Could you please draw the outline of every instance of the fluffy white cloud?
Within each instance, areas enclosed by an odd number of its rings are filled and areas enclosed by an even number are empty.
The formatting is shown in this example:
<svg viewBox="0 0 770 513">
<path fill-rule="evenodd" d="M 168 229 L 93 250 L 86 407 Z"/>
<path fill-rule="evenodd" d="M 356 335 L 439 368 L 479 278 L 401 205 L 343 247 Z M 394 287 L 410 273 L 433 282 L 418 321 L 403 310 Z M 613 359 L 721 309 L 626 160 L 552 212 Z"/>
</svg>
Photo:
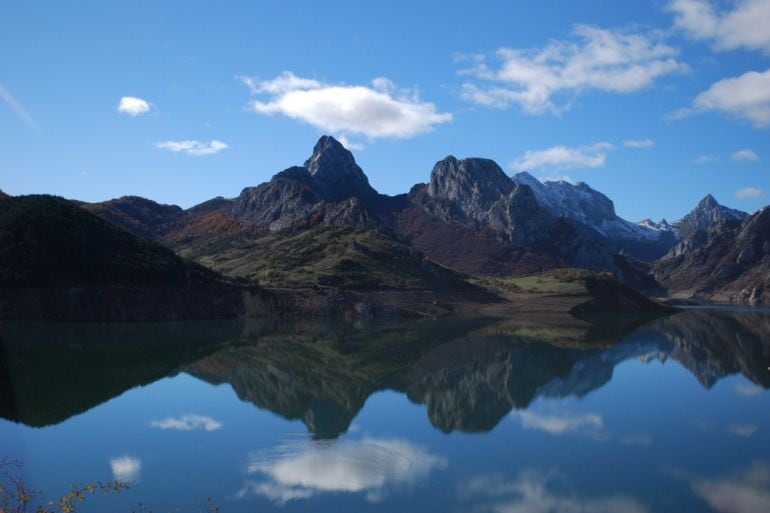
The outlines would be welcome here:
<svg viewBox="0 0 770 513">
<path fill-rule="evenodd" d="M 274 79 L 262 81 L 247 77 L 240 77 L 241 81 L 248 86 L 252 94 L 267 95 L 267 101 L 255 100 L 248 105 L 256 113 L 268 115 L 280 114 L 309 124 L 322 130 L 342 136 L 359 135 L 372 139 L 379 138 L 410 138 L 433 130 L 435 125 L 451 121 L 452 114 L 439 112 L 433 103 L 421 101 L 417 92 L 397 88 L 390 80 L 383 78 L 374 79 L 370 86 L 359 85 L 331 84 L 300 77 L 286 71 Z"/>
<path fill-rule="evenodd" d="M 627 140 L 623 141 L 623 145 L 627 147 L 638 149 L 650 148 L 655 146 L 655 141 L 648 139 L 644 139 L 640 140 Z"/>
<path fill-rule="evenodd" d="M 126 114 L 133 117 L 144 114 L 150 111 L 151 108 L 150 103 L 143 99 L 135 97 L 127 96 L 120 98 L 117 110 L 118 112 Z"/>
<path fill-rule="evenodd" d="M 585 167 L 592 168 L 604 166 L 606 159 L 607 151 L 615 147 L 607 142 L 601 142 L 593 145 L 578 147 L 555 146 L 542 150 L 527 150 L 523 156 L 511 163 L 513 169 L 519 171 L 529 171 L 540 168 L 553 169 L 561 169 Z"/>
<path fill-rule="evenodd" d="M 427 477 L 432 470 L 446 467 L 446 460 L 404 440 L 366 438 L 359 441 L 339 441 L 291 444 L 277 448 L 274 452 L 254 455 L 249 462 L 248 469 L 249 474 L 261 474 L 267 477 L 267 481 L 248 483 L 235 495 L 240 498 L 250 495 L 259 495 L 280 504 L 293 500 L 311 497 L 319 493 L 366 493 L 368 501 L 376 501 L 384 495 L 386 486 L 396 484 L 409 484 Z"/>
<path fill-rule="evenodd" d="M 214 431 L 222 428 L 222 423 L 208 416 L 193 414 L 187 414 L 179 417 L 169 417 L 159 420 L 150 422 L 151 427 L 167 430 L 172 430 L 189 431 L 201 428 L 207 431 Z"/>
<path fill-rule="evenodd" d="M 474 503 L 473 511 L 496 513 L 523 513 L 527 512 L 548 513 L 645 513 L 649 511 L 638 499 L 623 495 L 613 495 L 594 497 L 583 497 L 567 493 L 559 493 L 552 490 L 554 482 L 564 481 L 563 477 L 553 472 L 547 474 L 530 470 L 521 473 L 516 480 L 507 481 L 499 476 L 482 476 L 474 478 L 460 486 L 459 491 L 461 499 L 473 499 Z"/>
<path fill-rule="evenodd" d="M 737 77 L 723 79 L 713 84 L 705 91 L 699 94 L 694 101 L 692 109 L 686 109 L 677 113 L 674 117 L 681 117 L 696 111 L 720 111 L 752 122 L 755 127 L 767 127 L 770 123 L 770 69 L 763 72 L 751 71 Z"/>
<path fill-rule="evenodd" d="M 662 42 L 658 33 L 639 34 L 618 32 L 579 24 L 573 31 L 574 41 L 555 41 L 540 49 L 523 49 L 501 48 L 495 54 L 501 62 L 498 68 L 490 67 L 483 56 L 475 56 L 473 68 L 461 70 L 461 73 L 476 78 L 478 82 L 468 82 L 462 85 L 462 96 L 473 102 L 492 107 L 505 108 L 517 103 L 528 113 L 558 112 L 569 108 L 569 102 L 558 104 L 552 98 L 559 93 L 577 93 L 591 89 L 619 93 L 630 93 L 649 87 L 661 76 L 686 70 L 687 66 L 675 60 L 679 50 Z"/>
<path fill-rule="evenodd" d="M 130 483 L 135 482 L 139 480 L 141 472 L 141 460 L 135 457 L 126 455 L 110 459 L 110 465 L 114 480 Z"/>
<path fill-rule="evenodd" d="M 740 199 L 754 199 L 759 198 L 763 195 L 763 191 L 761 189 L 753 187 L 749 187 L 740 189 L 735 192 L 735 196 Z"/>
<path fill-rule="evenodd" d="M 712 40 L 716 49 L 727 50 L 741 47 L 749 49 L 761 50 L 770 54 L 770 0 L 746 0 L 738 2 L 732 2 L 732 10 L 718 10 L 715 3 L 710 0 L 673 0 L 669 5 L 669 9 L 675 13 L 675 24 L 693 38 L 703 40 Z"/>
<path fill-rule="evenodd" d="M 732 153 L 731 157 L 733 161 L 742 162 L 757 162 L 760 160 L 758 155 L 754 151 L 750 149 L 743 149 Z"/>
<path fill-rule="evenodd" d="M 527 410 L 525 411 L 515 411 L 511 413 L 512 417 L 519 420 L 523 428 L 543 431 L 553 435 L 561 435 L 566 433 L 584 431 L 600 431 L 603 427 L 603 419 L 601 415 L 593 413 L 581 414 L 583 415 L 571 414 L 546 415 Z"/>
<path fill-rule="evenodd" d="M 166 149 L 175 153 L 182 152 L 191 156 L 203 156 L 216 154 L 230 147 L 225 143 L 217 140 L 213 140 L 208 143 L 194 140 L 183 140 L 181 141 L 168 141 L 155 143 L 155 146 L 160 149 Z"/>
<path fill-rule="evenodd" d="M 709 504 L 713 510 L 722 513 L 765 513 L 770 511 L 770 465 L 763 463 L 756 463 L 742 474 L 724 478 L 703 480 L 693 483 L 693 490 Z"/>
</svg>

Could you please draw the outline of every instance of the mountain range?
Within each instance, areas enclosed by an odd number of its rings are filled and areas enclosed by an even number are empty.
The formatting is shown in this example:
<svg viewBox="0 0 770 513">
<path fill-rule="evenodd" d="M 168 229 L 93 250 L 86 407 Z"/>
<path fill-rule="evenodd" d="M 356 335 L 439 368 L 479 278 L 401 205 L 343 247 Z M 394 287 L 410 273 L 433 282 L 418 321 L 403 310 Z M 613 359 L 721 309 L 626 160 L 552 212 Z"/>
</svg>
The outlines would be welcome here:
<svg viewBox="0 0 770 513">
<path fill-rule="evenodd" d="M 509 176 L 490 159 L 444 157 L 431 170 L 428 183 L 415 184 L 408 193 L 393 197 L 377 193 L 349 150 L 331 136 L 322 136 L 302 166 L 293 166 L 274 175 L 268 182 L 245 188 L 236 198 L 214 198 L 186 210 L 132 195 L 98 203 L 76 202 L 79 207 L 144 240 L 151 239 L 181 257 L 230 278 L 271 287 L 334 287 L 349 290 L 437 290 L 462 288 L 470 276 L 498 278 L 543 272 L 558 267 L 572 267 L 613 274 L 616 280 L 651 295 L 768 305 L 770 298 L 764 291 L 770 286 L 770 210 L 764 209 L 751 215 L 721 205 L 709 194 L 688 214 L 676 222 L 644 220 L 635 224 L 618 216 L 611 199 L 584 183 L 541 182 L 527 172 Z M 0 206 L 15 199 L 2 194 Z"/>
</svg>

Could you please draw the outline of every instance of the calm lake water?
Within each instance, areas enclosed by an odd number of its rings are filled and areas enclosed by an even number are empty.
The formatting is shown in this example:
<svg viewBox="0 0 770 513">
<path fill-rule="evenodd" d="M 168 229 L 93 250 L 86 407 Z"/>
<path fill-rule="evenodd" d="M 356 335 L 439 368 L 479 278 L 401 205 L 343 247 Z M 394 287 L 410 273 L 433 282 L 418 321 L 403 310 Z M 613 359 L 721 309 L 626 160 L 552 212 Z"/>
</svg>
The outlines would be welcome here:
<svg viewBox="0 0 770 513">
<path fill-rule="evenodd" d="M 767 513 L 770 504 L 770 313 L 697 310 L 647 322 L 628 318 L 590 324 L 572 318 L 533 321 L 448 320 L 366 325 L 319 323 L 219 322 L 105 325 L 83 324 L 0 324 L 0 455 L 24 462 L 14 473 L 51 498 L 66 493 L 68 483 L 117 479 L 132 482 L 129 492 L 87 500 L 85 511 L 133 511 L 141 505 L 155 512 L 196 511 L 210 497 L 226 512 L 709 512 Z"/>
</svg>

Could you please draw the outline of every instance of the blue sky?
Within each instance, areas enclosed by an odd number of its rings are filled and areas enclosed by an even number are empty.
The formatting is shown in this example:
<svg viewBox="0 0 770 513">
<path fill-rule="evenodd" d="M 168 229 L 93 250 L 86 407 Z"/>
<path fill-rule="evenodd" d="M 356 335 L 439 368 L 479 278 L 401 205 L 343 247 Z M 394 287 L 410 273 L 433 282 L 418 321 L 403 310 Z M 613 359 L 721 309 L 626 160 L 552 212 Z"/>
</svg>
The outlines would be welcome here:
<svg viewBox="0 0 770 513">
<path fill-rule="evenodd" d="M 509 175 L 523 169 L 540 178 L 584 181 L 614 199 L 618 213 L 631 220 L 681 217 L 709 192 L 722 203 L 751 212 L 770 201 L 770 0 L 551 1 L 427 2 L 272 2 L 134 1 L 30 2 L 6 2 L 0 24 L 0 188 L 11 194 L 50 193 L 93 202 L 130 194 L 188 207 L 215 196 L 235 197 L 243 187 L 257 185 L 288 166 L 304 162 L 320 134 L 329 133 L 345 140 L 376 189 L 387 194 L 406 192 L 415 183 L 427 181 L 433 164 L 447 155 L 494 158 Z"/>
</svg>

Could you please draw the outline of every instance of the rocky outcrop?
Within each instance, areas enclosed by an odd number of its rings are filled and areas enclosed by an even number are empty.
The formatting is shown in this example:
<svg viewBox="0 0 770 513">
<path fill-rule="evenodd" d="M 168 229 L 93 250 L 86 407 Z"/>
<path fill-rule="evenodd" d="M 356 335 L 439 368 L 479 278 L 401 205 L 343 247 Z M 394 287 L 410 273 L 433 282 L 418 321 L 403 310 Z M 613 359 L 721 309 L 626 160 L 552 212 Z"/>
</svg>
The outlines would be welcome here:
<svg viewBox="0 0 770 513">
<path fill-rule="evenodd" d="M 615 264 L 612 250 L 602 239 L 591 234 L 588 229 L 566 217 L 555 215 L 542 205 L 532 188 L 524 184 L 515 184 L 492 160 L 471 158 L 459 160 L 450 156 L 439 162 L 432 168 L 430 185 L 414 187 L 409 196 L 412 202 L 422 208 L 428 215 L 445 223 L 451 223 L 477 232 L 488 229 L 499 235 L 503 252 L 537 255 L 543 271 L 549 265 L 566 265 L 613 272 L 623 278 L 622 270 Z M 456 242 L 453 237 L 444 241 L 436 240 L 434 246 L 424 245 L 417 248 L 429 255 L 443 254 L 442 245 L 454 246 Z M 402 218 L 401 224 L 408 227 L 416 224 Z M 413 236 L 407 231 L 406 236 Z"/>
<path fill-rule="evenodd" d="M 654 272 L 660 283 L 666 286 L 671 294 L 681 297 L 697 298 L 722 302 L 745 303 L 757 305 L 770 305 L 770 296 L 764 292 L 770 289 L 770 208 L 766 208 L 739 222 L 732 218 L 721 219 L 707 230 L 699 230 L 681 242 L 653 267 Z"/>
<path fill-rule="evenodd" d="M 708 232 L 715 230 L 719 231 L 735 227 L 749 215 L 743 212 L 720 205 L 710 193 L 702 199 L 691 212 L 673 224 L 672 228 L 678 239 L 685 240 L 696 235 L 697 232 L 704 231 Z"/>
<path fill-rule="evenodd" d="M 245 188 L 234 202 L 230 213 L 234 219 L 247 225 L 263 227 L 272 232 L 303 229 L 320 224 L 327 226 L 352 226 L 364 228 L 379 225 L 380 221 L 375 213 L 378 208 L 379 195 L 369 184 L 367 178 L 355 161 L 351 153 L 332 137 L 323 135 L 316 145 L 312 155 L 302 167 L 291 167 L 277 174 L 268 182 L 255 187 Z"/>
</svg>

